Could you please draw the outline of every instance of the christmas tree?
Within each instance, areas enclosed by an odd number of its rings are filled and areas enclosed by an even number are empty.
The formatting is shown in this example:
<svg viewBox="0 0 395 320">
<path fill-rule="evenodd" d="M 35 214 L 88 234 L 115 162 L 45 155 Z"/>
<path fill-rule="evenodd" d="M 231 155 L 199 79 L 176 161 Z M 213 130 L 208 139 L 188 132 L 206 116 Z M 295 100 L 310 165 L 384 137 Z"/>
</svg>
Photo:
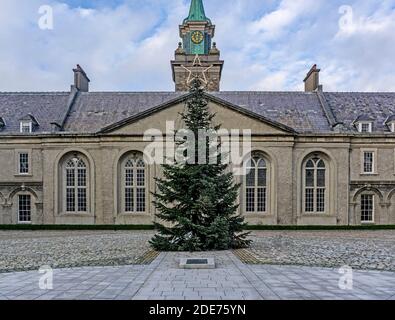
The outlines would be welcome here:
<svg viewBox="0 0 395 320">
<path fill-rule="evenodd" d="M 219 126 L 213 127 L 212 122 L 215 115 L 209 112 L 208 103 L 204 95 L 204 90 L 201 86 L 201 82 L 197 78 L 192 81 L 190 96 L 186 102 L 186 111 L 181 115 L 189 132 L 193 133 L 192 154 L 184 155 L 187 161 L 177 161 L 173 164 L 163 164 L 163 178 L 156 178 L 158 192 L 154 194 L 154 204 L 158 211 L 156 215 L 162 223 L 154 223 L 158 233 L 150 242 L 154 249 L 161 251 L 189 251 L 222 250 L 247 247 L 251 242 L 247 239 L 248 233 L 242 233 L 245 226 L 244 218 L 237 214 L 238 205 L 236 203 L 240 186 L 234 182 L 233 173 L 228 170 L 228 165 L 221 162 L 221 157 L 227 156 L 218 152 L 220 144 L 216 142 L 210 144 L 206 137 L 202 138 L 199 133 L 219 130 Z M 185 139 L 177 145 L 187 145 L 188 143 Z M 205 161 L 201 162 L 202 154 Z"/>
</svg>

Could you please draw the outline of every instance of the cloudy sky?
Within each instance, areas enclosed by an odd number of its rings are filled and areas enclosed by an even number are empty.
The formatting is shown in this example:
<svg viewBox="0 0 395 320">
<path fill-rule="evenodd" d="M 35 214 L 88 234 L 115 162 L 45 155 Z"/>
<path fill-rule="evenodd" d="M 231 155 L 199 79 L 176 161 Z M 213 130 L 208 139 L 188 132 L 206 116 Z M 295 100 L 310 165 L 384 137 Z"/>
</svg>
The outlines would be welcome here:
<svg viewBox="0 0 395 320">
<path fill-rule="evenodd" d="M 73 78 L 71 69 L 78 63 L 82 65 L 92 80 L 91 87 L 93 91 L 160 91 L 173 90 L 170 62 L 179 41 L 178 25 L 188 13 L 190 0 L 87 0 L 0 0 L 0 91 L 68 91 Z M 395 0 L 205 0 L 206 13 L 217 26 L 215 40 L 225 62 L 222 84 L 222 90 L 302 90 L 304 76 L 314 62 L 322 69 L 321 80 L 326 91 L 395 91 Z M 38 11 L 42 5 L 49 5 L 53 10 L 53 30 L 42 30 L 39 25 L 46 21 Z"/>
</svg>

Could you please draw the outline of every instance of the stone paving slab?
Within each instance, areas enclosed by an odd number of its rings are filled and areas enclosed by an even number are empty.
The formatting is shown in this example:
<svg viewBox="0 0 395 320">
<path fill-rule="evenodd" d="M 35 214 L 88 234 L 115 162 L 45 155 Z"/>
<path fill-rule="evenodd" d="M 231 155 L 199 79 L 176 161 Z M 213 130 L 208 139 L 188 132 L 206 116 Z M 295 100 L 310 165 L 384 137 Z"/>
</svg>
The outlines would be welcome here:
<svg viewBox="0 0 395 320">
<path fill-rule="evenodd" d="M 251 265 L 244 264 L 230 251 L 223 252 L 197 253 L 162 253 L 149 265 L 135 265 L 112 267 L 90 267 L 55 269 L 53 276 L 53 290 L 39 290 L 39 280 L 42 275 L 36 271 L 5 273 L 0 275 L 0 300 L 14 299 L 19 300 L 115 300 L 238 300 L 321 299 L 326 300 L 395 299 L 395 273 L 382 271 L 353 271 L 353 290 L 341 290 L 338 285 L 341 275 L 337 269 L 297 266 Z M 211 270 L 187 270 L 178 268 L 179 258 L 181 258 L 215 257 L 218 268 Z"/>
</svg>

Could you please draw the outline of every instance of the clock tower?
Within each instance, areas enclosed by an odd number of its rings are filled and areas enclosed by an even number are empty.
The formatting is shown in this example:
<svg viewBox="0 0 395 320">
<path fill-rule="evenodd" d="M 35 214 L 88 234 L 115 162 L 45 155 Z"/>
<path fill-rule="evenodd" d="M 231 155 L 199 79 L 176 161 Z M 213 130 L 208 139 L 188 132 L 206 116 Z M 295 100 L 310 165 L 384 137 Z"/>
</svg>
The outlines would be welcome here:
<svg viewBox="0 0 395 320">
<path fill-rule="evenodd" d="M 189 91 L 188 82 L 191 72 L 196 73 L 208 72 L 205 76 L 207 79 L 207 91 L 219 91 L 222 71 L 224 61 L 220 60 L 220 51 L 216 48 L 216 44 L 212 40 L 215 34 L 215 26 L 206 16 L 202 0 L 192 0 L 191 3 L 189 15 L 179 27 L 182 41 L 175 52 L 175 59 L 171 61 L 173 77 L 176 91 Z M 198 55 L 199 64 L 196 64 L 196 56 Z"/>
</svg>

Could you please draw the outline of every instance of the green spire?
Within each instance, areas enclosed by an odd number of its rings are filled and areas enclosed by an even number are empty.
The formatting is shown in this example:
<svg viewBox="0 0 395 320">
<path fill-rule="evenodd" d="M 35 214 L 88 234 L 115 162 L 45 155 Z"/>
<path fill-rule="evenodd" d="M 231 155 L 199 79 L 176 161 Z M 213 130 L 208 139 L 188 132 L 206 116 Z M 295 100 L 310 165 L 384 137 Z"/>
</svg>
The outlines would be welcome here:
<svg viewBox="0 0 395 320">
<path fill-rule="evenodd" d="M 191 21 L 211 21 L 206 17 L 205 12 L 203 2 L 202 0 L 192 0 L 190 8 L 189 16 L 184 20 L 184 22 Z"/>
</svg>

